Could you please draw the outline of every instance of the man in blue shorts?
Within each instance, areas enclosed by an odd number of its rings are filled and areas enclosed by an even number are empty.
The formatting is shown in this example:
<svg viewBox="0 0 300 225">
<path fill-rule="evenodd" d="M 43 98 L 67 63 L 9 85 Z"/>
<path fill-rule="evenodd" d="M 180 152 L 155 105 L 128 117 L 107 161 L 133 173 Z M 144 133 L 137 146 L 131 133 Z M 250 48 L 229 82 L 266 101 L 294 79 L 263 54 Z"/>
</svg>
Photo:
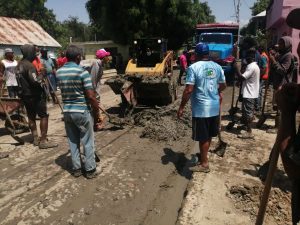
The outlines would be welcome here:
<svg viewBox="0 0 300 225">
<path fill-rule="evenodd" d="M 209 172 L 208 153 L 212 137 L 216 137 L 219 131 L 219 121 L 220 99 L 221 92 L 226 88 L 225 76 L 221 66 L 209 60 L 209 46 L 203 43 L 198 43 L 195 48 L 196 58 L 197 62 L 191 65 L 187 70 L 186 85 L 182 98 L 181 104 L 177 113 L 178 118 L 182 117 L 185 106 L 191 96 L 192 112 L 192 139 L 199 142 L 200 153 L 201 155 L 200 163 L 190 169 L 194 172 Z"/>
</svg>

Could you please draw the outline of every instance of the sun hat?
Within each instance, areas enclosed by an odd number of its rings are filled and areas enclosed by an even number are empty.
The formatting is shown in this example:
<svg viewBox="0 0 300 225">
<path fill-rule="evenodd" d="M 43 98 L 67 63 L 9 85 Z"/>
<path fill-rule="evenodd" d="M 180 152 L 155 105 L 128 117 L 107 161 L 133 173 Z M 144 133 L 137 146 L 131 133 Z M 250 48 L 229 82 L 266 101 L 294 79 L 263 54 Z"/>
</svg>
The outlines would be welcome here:
<svg viewBox="0 0 300 225">
<path fill-rule="evenodd" d="M 6 48 L 4 51 L 4 53 L 13 53 L 13 50 L 10 48 Z"/>
<path fill-rule="evenodd" d="M 98 51 L 97 49 L 96 56 L 97 58 L 102 59 L 107 56 L 110 56 L 110 52 L 109 52 L 104 49 L 99 49 Z"/>
</svg>

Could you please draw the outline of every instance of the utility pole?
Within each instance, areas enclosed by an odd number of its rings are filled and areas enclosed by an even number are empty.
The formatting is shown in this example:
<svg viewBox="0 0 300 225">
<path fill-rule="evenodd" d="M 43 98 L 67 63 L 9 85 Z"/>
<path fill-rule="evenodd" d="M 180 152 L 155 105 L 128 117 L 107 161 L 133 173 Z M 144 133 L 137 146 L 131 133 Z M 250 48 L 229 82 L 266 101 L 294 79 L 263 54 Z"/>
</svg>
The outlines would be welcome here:
<svg viewBox="0 0 300 225">
<path fill-rule="evenodd" d="M 237 47 L 237 59 L 239 59 L 239 52 L 240 36 L 240 13 L 241 1 L 239 0 L 233 0 L 234 2 L 235 14 L 236 20 L 238 24 L 239 28 L 238 26 L 238 32 Z"/>
</svg>

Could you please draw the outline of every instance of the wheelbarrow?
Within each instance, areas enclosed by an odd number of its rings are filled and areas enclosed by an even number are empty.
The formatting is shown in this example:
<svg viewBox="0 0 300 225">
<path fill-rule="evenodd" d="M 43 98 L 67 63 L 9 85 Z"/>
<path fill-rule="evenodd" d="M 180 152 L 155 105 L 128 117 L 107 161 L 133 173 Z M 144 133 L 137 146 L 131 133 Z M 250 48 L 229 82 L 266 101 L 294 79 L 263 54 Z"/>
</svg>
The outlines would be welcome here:
<svg viewBox="0 0 300 225">
<path fill-rule="evenodd" d="M 5 127 L 6 129 L 15 140 L 19 142 L 19 144 L 24 144 L 24 140 L 23 140 L 16 135 L 22 133 L 30 131 L 29 130 L 29 126 L 25 115 L 21 112 L 25 111 L 23 109 L 23 105 L 21 101 L 22 100 L 18 98 L 0 97 L 0 119 L 5 121 Z"/>
</svg>

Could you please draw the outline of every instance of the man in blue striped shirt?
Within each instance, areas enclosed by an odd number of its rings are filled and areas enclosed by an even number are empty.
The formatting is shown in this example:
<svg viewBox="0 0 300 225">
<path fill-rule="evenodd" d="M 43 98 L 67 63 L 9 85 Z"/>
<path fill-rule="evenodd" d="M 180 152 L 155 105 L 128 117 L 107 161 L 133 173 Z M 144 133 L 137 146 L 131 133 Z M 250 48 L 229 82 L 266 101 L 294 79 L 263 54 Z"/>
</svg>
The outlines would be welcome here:
<svg viewBox="0 0 300 225">
<path fill-rule="evenodd" d="M 96 177 L 97 173 L 96 169 L 94 136 L 93 125 L 93 118 L 98 119 L 99 117 L 99 109 L 98 104 L 92 84 L 91 75 L 79 65 L 81 58 L 81 49 L 71 44 L 66 51 L 67 63 L 57 71 L 58 84 L 61 90 L 62 100 L 64 105 L 63 107 L 65 127 L 71 152 L 73 168 L 73 176 L 78 177 L 82 174 L 82 169 L 80 157 L 80 141 L 84 147 L 85 163 L 85 172 L 88 179 Z M 93 116 L 90 114 L 92 109 Z"/>
</svg>

